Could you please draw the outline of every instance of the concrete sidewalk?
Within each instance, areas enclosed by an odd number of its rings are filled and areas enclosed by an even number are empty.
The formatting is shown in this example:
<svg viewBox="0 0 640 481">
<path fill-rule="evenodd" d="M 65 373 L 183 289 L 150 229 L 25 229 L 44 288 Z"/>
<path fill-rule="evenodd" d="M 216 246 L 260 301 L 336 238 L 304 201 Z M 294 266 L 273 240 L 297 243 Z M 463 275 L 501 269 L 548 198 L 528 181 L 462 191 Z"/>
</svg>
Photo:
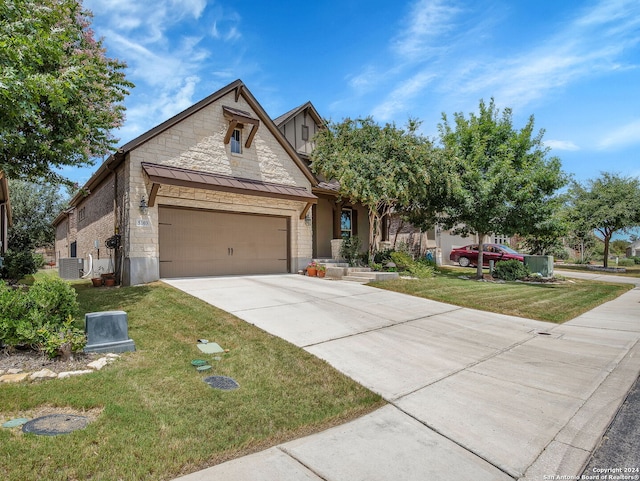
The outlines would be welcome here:
<svg viewBox="0 0 640 481">
<path fill-rule="evenodd" d="M 361 384 L 382 395 L 390 404 L 370 414 L 335 428 L 182 477 L 180 481 L 229 480 L 446 480 L 539 480 L 578 475 L 640 372 L 640 288 L 633 289 L 619 298 L 562 325 L 472 310 L 341 281 L 330 281 L 294 275 L 166 280 L 172 285 L 221 308 L 320 357 Z"/>
</svg>

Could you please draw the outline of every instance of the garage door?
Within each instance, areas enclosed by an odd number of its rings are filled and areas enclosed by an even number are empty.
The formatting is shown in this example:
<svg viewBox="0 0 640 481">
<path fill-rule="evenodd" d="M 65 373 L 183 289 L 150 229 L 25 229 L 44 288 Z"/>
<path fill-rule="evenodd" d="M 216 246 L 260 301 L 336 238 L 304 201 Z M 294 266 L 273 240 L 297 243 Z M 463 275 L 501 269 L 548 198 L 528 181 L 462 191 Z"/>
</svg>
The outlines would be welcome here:
<svg viewBox="0 0 640 481">
<path fill-rule="evenodd" d="M 284 273 L 288 272 L 288 218 L 184 209 L 160 206 L 159 211 L 159 233 L 160 277 L 180 277 Z"/>
</svg>

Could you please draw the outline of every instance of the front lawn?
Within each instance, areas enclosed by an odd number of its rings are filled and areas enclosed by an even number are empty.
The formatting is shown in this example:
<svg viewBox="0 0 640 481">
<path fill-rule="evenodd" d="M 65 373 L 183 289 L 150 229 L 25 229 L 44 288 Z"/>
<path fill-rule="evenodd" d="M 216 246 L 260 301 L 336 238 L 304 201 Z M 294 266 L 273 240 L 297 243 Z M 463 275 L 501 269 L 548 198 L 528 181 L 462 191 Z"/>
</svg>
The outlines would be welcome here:
<svg viewBox="0 0 640 481">
<path fill-rule="evenodd" d="M 4 481 L 29 479 L 64 480 L 167 480 L 334 425 L 364 414 L 383 404 L 382 399 L 335 370 L 326 363 L 298 348 L 203 302 L 161 283 L 120 289 L 94 288 L 84 282 L 76 285 L 82 312 L 125 310 L 129 317 L 129 334 L 136 344 L 137 352 L 123 354 L 122 358 L 98 372 L 78 377 L 29 383 L 0 385 L 0 423 L 18 417 L 30 417 L 45 408 L 66 408 L 77 413 L 85 412 L 97 418 L 86 429 L 54 437 L 21 434 L 20 428 L 0 428 L 0 469 Z M 240 384 L 236 391 L 216 391 L 202 381 L 209 375 L 230 376 Z M 197 350 L 196 340 L 201 338 L 216 342 L 228 350 L 218 362 Z M 211 361 L 213 369 L 199 374 L 190 361 L 202 358 Z"/>
<path fill-rule="evenodd" d="M 465 275 L 471 277 L 475 276 L 476 269 L 446 268 L 439 268 L 440 273 L 430 279 L 400 279 L 369 284 L 381 288 L 465 307 L 557 323 L 565 322 L 605 302 L 614 299 L 635 286 L 627 284 L 616 284 L 570 279 L 558 284 L 530 284 L 517 282 L 499 283 L 464 280 L 458 277 Z"/>
<path fill-rule="evenodd" d="M 627 272 L 611 272 L 589 269 L 586 265 L 574 264 L 557 264 L 555 267 L 556 270 L 571 270 L 575 271 L 588 273 L 593 274 L 612 275 L 628 277 L 640 277 L 640 265 L 628 266 L 622 266 Z M 610 262 L 608 267 L 617 267 L 614 262 Z M 602 267 L 602 263 L 598 266 Z"/>
</svg>

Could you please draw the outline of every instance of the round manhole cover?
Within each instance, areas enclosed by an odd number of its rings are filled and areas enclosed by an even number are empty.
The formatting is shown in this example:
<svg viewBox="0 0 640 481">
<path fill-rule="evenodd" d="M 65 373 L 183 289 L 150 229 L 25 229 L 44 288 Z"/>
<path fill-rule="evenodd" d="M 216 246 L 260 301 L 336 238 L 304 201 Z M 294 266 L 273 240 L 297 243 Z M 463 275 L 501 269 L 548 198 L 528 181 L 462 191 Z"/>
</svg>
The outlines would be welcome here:
<svg viewBox="0 0 640 481">
<path fill-rule="evenodd" d="M 211 376 L 203 379 L 205 383 L 206 383 L 213 388 L 223 390 L 233 390 L 239 388 L 239 384 L 233 379 L 229 377 L 223 376 Z"/>
<path fill-rule="evenodd" d="M 87 417 L 68 414 L 52 414 L 33 419 L 22 426 L 22 431 L 26 433 L 31 433 L 39 435 L 53 436 L 61 434 L 66 434 L 76 430 L 83 429 L 88 425 L 89 421 Z"/>
</svg>

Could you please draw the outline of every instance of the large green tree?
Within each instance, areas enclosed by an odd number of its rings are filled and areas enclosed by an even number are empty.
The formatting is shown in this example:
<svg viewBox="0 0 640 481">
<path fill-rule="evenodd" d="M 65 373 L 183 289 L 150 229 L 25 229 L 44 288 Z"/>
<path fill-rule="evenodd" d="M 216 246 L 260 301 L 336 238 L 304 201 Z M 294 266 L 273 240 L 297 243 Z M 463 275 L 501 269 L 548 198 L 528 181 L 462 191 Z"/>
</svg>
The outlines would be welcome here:
<svg viewBox="0 0 640 481">
<path fill-rule="evenodd" d="M 13 223 L 8 232 L 9 236 L 8 242 L 11 250 L 30 250 L 40 247 L 49 247 L 54 244 L 55 232 L 52 223 L 56 216 L 62 211 L 68 200 L 68 196 L 62 193 L 57 185 L 45 183 L 38 184 L 17 180 L 10 180 L 9 185 L 11 196 L 11 202 Z"/>
<path fill-rule="evenodd" d="M 370 117 L 363 119 L 346 119 L 338 123 L 331 123 L 316 135 L 311 167 L 314 172 L 339 182 L 341 196 L 351 201 L 361 203 L 368 208 L 370 230 L 369 235 L 369 252 L 370 256 L 377 250 L 381 236 L 381 219 L 398 207 L 408 205 L 412 198 L 424 195 L 430 181 L 429 166 L 432 153 L 431 143 L 424 137 L 416 133 L 420 123 L 413 120 L 409 121 L 406 129 L 397 128 L 394 124 L 379 125 Z"/>
<path fill-rule="evenodd" d="M 484 237 L 492 234 L 517 235 L 526 236 L 540 230 L 551 216 L 555 205 L 554 197 L 557 190 L 567 184 L 567 176 L 562 172 L 560 160 L 556 157 L 548 157 L 549 149 L 542 144 L 543 130 L 534 135 L 534 119 L 532 115 L 525 126 L 518 130 L 513 127 L 511 109 L 507 108 L 500 112 L 492 100 L 488 105 L 481 101 L 478 114 L 471 113 L 467 118 L 461 113 L 455 113 L 453 125 L 444 113 L 439 129 L 445 166 L 454 172 L 450 190 L 438 216 L 439 224 L 462 235 L 478 234 L 480 245 L 477 275 L 482 277 L 482 250 Z"/>
<path fill-rule="evenodd" d="M 107 57 L 101 41 L 96 41 L 90 26 L 91 13 L 83 9 L 80 0 L 3 0 L 0 4 L 0 140 L 0 169 L 10 178 L 34 181 L 42 179 L 59 182 L 65 179 L 55 170 L 65 166 L 77 166 L 92 163 L 92 158 L 105 155 L 117 141 L 110 132 L 122 123 L 124 116 L 123 100 L 132 84 L 125 79 L 125 63 Z"/>
<path fill-rule="evenodd" d="M 571 219 L 576 229 L 583 231 L 587 230 L 594 231 L 600 234 L 604 243 L 604 266 L 607 267 L 611 239 L 614 233 L 619 232 L 627 233 L 634 228 L 640 226 L 640 179 L 632 177 L 626 177 L 613 173 L 603 172 L 599 178 L 586 180 L 585 184 L 574 182 L 570 190 L 569 203 L 571 211 Z"/>
</svg>

